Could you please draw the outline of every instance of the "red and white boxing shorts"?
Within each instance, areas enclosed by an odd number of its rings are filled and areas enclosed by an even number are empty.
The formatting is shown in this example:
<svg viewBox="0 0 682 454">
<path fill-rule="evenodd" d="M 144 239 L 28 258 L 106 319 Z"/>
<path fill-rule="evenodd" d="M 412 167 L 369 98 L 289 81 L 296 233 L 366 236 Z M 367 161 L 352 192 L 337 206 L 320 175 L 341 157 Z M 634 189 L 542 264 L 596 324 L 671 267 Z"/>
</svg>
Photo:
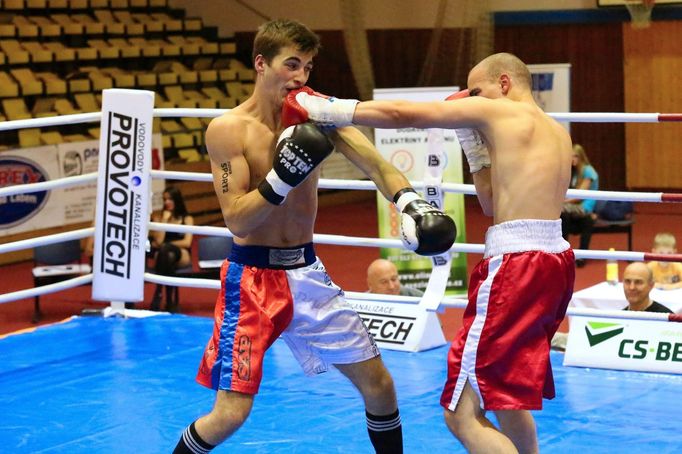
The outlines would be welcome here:
<svg viewBox="0 0 682 454">
<path fill-rule="evenodd" d="M 200 384 L 216 390 L 220 389 L 256 395 L 262 378 L 262 365 L 265 352 L 281 334 L 307 375 L 319 374 L 328 370 L 330 364 L 346 364 L 359 362 L 379 356 L 379 350 L 357 313 L 347 304 L 342 290 L 334 284 L 309 243 L 295 248 L 277 248 L 233 245 L 229 259 L 223 263 L 221 271 L 221 290 L 215 306 L 213 337 L 209 340 L 196 378 Z"/>
<path fill-rule="evenodd" d="M 441 405 L 454 412 L 467 380 L 479 396 L 482 408 L 488 410 L 526 410 L 542 408 L 542 397 L 552 399 L 555 394 L 549 354 L 551 340 L 563 319 L 573 291 L 575 272 L 575 258 L 572 250 L 561 234 L 561 221 L 533 220 L 516 220 L 492 226 L 487 233 L 484 259 L 477 265 L 470 278 L 468 304 L 464 314 L 462 328 L 453 342 L 448 355 L 448 376 L 441 398 Z"/>
</svg>

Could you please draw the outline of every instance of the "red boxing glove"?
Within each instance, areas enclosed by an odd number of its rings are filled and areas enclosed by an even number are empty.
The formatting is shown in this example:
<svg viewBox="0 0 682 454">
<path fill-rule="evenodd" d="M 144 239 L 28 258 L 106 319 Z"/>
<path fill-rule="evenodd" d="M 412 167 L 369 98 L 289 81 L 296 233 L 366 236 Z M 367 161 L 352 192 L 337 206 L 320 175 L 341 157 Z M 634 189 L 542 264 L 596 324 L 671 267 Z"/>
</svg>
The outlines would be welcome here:
<svg viewBox="0 0 682 454">
<path fill-rule="evenodd" d="M 471 96 L 469 95 L 469 91 L 470 90 L 466 89 L 454 93 L 450 95 L 444 100 L 449 101 L 465 98 Z"/>
<path fill-rule="evenodd" d="M 308 112 L 297 102 L 295 96 L 302 91 L 311 95 L 318 94 L 309 87 L 305 86 L 299 89 L 290 91 L 285 98 L 282 106 L 281 117 L 281 122 L 283 127 L 304 123 L 308 121 Z"/>
<path fill-rule="evenodd" d="M 315 91 L 308 87 L 303 87 L 297 90 L 290 91 L 287 95 L 283 103 L 281 117 L 281 122 L 284 127 L 309 121 L 314 123 L 322 127 L 328 127 L 330 126 L 339 127 L 351 125 L 356 105 L 359 101 L 350 99 L 341 99 L 324 95 Z"/>
</svg>

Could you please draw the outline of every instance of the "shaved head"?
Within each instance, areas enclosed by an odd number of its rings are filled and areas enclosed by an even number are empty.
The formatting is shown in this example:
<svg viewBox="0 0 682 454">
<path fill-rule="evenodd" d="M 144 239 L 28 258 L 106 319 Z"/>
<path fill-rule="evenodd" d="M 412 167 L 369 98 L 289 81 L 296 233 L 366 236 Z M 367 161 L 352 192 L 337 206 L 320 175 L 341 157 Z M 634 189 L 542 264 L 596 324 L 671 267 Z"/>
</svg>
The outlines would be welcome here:
<svg viewBox="0 0 682 454">
<path fill-rule="evenodd" d="M 369 265 L 367 272 L 367 282 L 368 288 L 371 293 L 399 295 L 400 290 L 400 282 L 396 266 L 388 260 L 384 259 L 377 259 Z"/>
<path fill-rule="evenodd" d="M 498 53 L 487 57 L 477 64 L 472 71 L 476 69 L 484 69 L 490 81 L 495 81 L 503 74 L 509 74 L 515 83 L 525 87 L 530 91 L 532 87 L 532 80 L 530 72 L 524 62 L 514 55 L 509 53 Z"/>
<path fill-rule="evenodd" d="M 650 268 L 643 262 L 633 262 L 626 267 L 623 273 L 623 289 L 630 310 L 642 311 L 646 309 L 651 303 L 649 295 L 654 286 L 653 274 Z"/>
</svg>

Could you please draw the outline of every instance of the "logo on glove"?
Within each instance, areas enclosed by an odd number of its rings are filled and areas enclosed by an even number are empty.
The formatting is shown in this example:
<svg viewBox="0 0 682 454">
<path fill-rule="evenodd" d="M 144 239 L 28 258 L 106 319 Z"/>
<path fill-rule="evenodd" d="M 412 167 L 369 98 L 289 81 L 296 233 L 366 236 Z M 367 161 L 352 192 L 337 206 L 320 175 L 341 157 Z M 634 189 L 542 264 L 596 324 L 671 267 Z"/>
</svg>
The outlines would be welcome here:
<svg viewBox="0 0 682 454">
<path fill-rule="evenodd" d="M 292 143 L 287 143 L 281 151 L 281 156 L 280 163 L 288 170 L 292 173 L 300 173 L 304 174 L 308 173 L 312 170 L 313 166 L 312 164 L 307 164 L 304 160 L 300 158 L 289 148 Z M 306 157 L 308 155 L 304 152 L 303 152 Z M 308 159 L 309 163 L 312 160 Z M 292 145 L 295 147 L 297 145 Z"/>
</svg>

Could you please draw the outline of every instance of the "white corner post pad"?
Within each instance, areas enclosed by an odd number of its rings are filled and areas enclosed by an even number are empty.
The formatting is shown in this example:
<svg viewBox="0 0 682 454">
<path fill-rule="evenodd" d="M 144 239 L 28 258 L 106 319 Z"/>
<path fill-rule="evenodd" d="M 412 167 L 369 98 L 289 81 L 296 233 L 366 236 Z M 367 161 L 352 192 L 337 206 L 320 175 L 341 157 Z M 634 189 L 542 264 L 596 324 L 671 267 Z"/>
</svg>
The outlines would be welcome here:
<svg viewBox="0 0 682 454">
<path fill-rule="evenodd" d="M 101 128 L 99 149 L 98 178 L 95 214 L 95 242 L 94 246 L 92 298 L 101 301 L 142 301 L 144 296 L 145 245 L 148 234 L 151 153 L 154 92 L 142 90 L 110 89 L 103 91 Z"/>
<path fill-rule="evenodd" d="M 432 128 L 427 131 L 428 146 L 426 155 L 423 180 L 425 184 L 424 194 L 426 199 L 431 205 L 444 211 L 444 204 L 442 188 L 442 179 L 446 161 L 444 131 L 439 128 Z M 433 267 L 424 294 L 420 300 L 419 307 L 431 312 L 439 311 L 441 302 L 445 294 L 451 269 L 451 255 L 449 251 L 431 258 Z"/>
</svg>

